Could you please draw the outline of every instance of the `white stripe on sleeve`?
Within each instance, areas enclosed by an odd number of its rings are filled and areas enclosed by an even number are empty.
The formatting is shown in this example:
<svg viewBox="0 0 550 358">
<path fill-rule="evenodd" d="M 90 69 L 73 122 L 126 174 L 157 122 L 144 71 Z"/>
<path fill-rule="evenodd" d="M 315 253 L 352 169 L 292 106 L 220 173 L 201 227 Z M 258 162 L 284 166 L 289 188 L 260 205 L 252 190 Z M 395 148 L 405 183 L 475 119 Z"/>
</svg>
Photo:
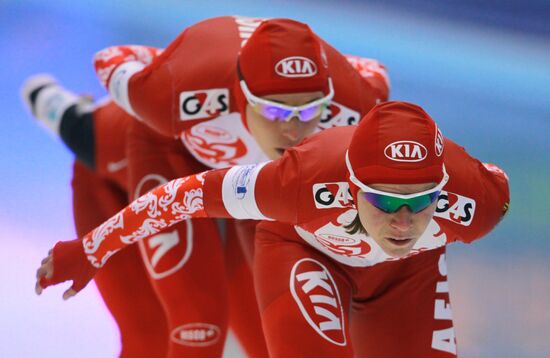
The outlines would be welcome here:
<svg viewBox="0 0 550 358">
<path fill-rule="evenodd" d="M 111 77 L 109 84 L 109 92 L 115 102 L 131 115 L 137 117 L 132 108 L 129 101 L 128 84 L 130 78 L 136 73 L 142 70 L 146 66 L 142 63 L 137 61 L 130 61 L 124 63 L 117 67 Z"/>
<path fill-rule="evenodd" d="M 257 177 L 260 171 L 267 162 L 258 164 L 237 166 L 231 168 L 224 176 L 222 188 L 222 196 L 225 208 L 231 216 L 238 219 L 272 220 L 261 213 L 257 205 L 255 195 L 255 186 Z"/>
</svg>

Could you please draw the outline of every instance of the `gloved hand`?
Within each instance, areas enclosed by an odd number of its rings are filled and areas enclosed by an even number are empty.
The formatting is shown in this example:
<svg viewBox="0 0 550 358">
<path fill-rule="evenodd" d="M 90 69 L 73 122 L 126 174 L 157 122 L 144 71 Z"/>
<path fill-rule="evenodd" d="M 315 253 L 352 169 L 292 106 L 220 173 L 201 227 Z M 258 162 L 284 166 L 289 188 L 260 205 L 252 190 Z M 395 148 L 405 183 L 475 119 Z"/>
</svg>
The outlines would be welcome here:
<svg viewBox="0 0 550 358">
<path fill-rule="evenodd" d="M 72 280 L 73 282 L 72 286 L 64 292 L 63 297 L 65 300 L 75 295 L 91 281 L 98 269 L 92 266 L 86 257 L 83 247 L 82 240 L 77 239 L 70 241 L 60 241 L 48 252 L 48 256 L 42 260 L 41 265 L 37 271 L 36 278 L 35 292 L 40 295 L 45 288 L 67 281 Z"/>
</svg>

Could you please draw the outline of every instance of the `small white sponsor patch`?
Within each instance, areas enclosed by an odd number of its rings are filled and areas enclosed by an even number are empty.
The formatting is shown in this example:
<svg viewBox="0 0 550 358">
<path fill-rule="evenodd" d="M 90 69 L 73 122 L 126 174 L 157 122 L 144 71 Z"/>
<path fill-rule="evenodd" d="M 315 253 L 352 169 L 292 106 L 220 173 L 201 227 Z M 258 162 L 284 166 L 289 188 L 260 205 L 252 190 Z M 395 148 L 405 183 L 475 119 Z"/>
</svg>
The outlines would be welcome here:
<svg viewBox="0 0 550 358">
<path fill-rule="evenodd" d="M 288 57 L 281 60 L 276 64 L 275 69 L 276 73 L 281 76 L 291 78 L 295 78 L 310 77 L 314 76 L 317 72 L 317 67 L 315 63 L 310 59 L 305 57 L 297 56 Z"/>
<path fill-rule="evenodd" d="M 463 196 L 450 192 L 442 191 L 438 199 L 438 200 L 435 212 L 435 216 L 451 221 L 464 226 L 468 226 L 472 223 L 474 216 L 476 207 L 476 203 L 474 199 Z"/>
<path fill-rule="evenodd" d="M 334 183 L 319 183 L 313 185 L 313 195 L 316 208 L 320 209 L 353 207 L 353 202 L 351 193 L 349 189 L 349 184 L 345 182 L 336 182 Z"/>
<path fill-rule="evenodd" d="M 343 308 L 337 287 L 330 273 L 324 265 L 317 261 L 309 258 L 304 258 L 295 263 L 290 276 L 290 291 L 304 317 L 309 324 L 321 337 L 334 344 L 340 346 L 345 346 L 347 342 L 346 338 Z"/>
<path fill-rule="evenodd" d="M 171 332 L 171 340 L 176 343 L 187 346 L 200 347 L 209 346 L 213 345 L 219 341 L 221 334 L 221 330 L 216 325 L 205 323 L 190 323 L 178 327 Z"/>
<path fill-rule="evenodd" d="M 266 163 L 237 166 L 232 167 L 224 176 L 222 187 L 222 197 L 226 209 L 231 216 L 238 219 L 270 220 L 261 213 L 257 205 L 255 198 L 255 186 L 257 177 L 261 169 Z"/>
<path fill-rule="evenodd" d="M 218 89 L 212 89 L 181 92 L 179 98 L 180 116 L 180 120 L 184 121 L 189 120 L 203 119 L 212 118 L 229 113 L 229 90 L 225 88 L 220 88 Z"/>
<path fill-rule="evenodd" d="M 394 161 L 403 162 L 419 162 L 423 160 L 427 157 L 427 150 L 425 146 L 417 142 L 405 140 L 406 141 L 397 141 L 387 145 L 384 151 L 385 156 L 389 159 Z"/>
<path fill-rule="evenodd" d="M 117 67 L 111 76 L 109 83 L 109 93 L 117 104 L 130 114 L 136 117 L 136 115 L 131 106 L 129 97 L 128 84 L 131 77 L 136 73 L 142 70 L 146 66 L 142 63 L 137 61 L 130 61 L 124 63 Z"/>
<path fill-rule="evenodd" d="M 109 173 L 113 173 L 123 169 L 127 167 L 128 163 L 128 159 L 126 158 L 120 160 L 115 162 L 111 161 L 107 163 L 107 170 Z"/>
</svg>

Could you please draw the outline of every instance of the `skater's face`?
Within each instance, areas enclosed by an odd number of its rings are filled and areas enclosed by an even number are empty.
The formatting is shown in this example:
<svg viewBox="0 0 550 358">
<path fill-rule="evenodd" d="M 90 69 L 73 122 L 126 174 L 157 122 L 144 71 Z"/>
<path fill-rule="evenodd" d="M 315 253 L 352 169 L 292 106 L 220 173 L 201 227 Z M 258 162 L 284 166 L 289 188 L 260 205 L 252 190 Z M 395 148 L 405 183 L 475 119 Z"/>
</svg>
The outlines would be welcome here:
<svg viewBox="0 0 550 358">
<path fill-rule="evenodd" d="M 369 236 L 373 238 L 386 254 L 397 258 L 407 255 L 424 232 L 433 216 L 435 211 L 437 200 L 421 211 L 414 213 L 406 206 L 401 206 L 395 213 L 387 213 L 379 209 L 365 199 L 360 190 L 357 196 L 359 217 L 362 224 Z M 369 185 L 371 188 L 389 193 L 400 194 L 410 194 L 422 192 L 435 187 L 437 183 L 427 183 L 423 184 L 375 184 Z"/>
<path fill-rule="evenodd" d="M 253 109 L 251 105 L 247 104 L 246 110 L 247 124 L 250 132 L 265 154 L 271 159 L 276 159 L 282 156 L 286 149 L 296 145 L 315 130 L 321 118 L 321 112 L 306 121 L 299 120 L 298 113 L 285 121 L 268 119 L 257 111 Z M 288 106 L 299 107 L 323 98 L 324 94 L 320 91 L 310 92 L 284 94 L 277 94 L 262 96 L 261 98 Z"/>
</svg>

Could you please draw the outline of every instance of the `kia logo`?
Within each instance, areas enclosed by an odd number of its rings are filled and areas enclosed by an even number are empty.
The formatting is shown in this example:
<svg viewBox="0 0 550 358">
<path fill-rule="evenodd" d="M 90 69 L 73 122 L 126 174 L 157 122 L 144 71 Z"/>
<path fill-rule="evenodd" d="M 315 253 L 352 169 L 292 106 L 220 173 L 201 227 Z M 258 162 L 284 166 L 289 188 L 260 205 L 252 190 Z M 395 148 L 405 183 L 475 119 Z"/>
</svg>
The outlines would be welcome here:
<svg viewBox="0 0 550 358">
<path fill-rule="evenodd" d="M 281 76 L 291 78 L 310 77 L 314 76 L 317 72 L 317 67 L 315 63 L 311 60 L 305 57 L 297 56 L 289 57 L 283 59 L 276 64 L 275 69 L 276 73 Z"/>
<path fill-rule="evenodd" d="M 307 258 L 303 258 L 295 263 L 291 271 L 290 288 L 291 293 L 304 318 L 317 333 L 326 340 L 338 346 L 346 346 L 347 342 L 345 331 L 345 327 L 343 307 L 336 283 L 327 268 L 319 262 L 313 259 Z"/>
<path fill-rule="evenodd" d="M 397 141 L 390 144 L 385 148 L 384 153 L 387 158 L 394 161 L 403 162 L 418 162 L 424 160 L 427 156 L 427 151 L 426 147 L 419 143 L 414 141 Z"/>
</svg>

